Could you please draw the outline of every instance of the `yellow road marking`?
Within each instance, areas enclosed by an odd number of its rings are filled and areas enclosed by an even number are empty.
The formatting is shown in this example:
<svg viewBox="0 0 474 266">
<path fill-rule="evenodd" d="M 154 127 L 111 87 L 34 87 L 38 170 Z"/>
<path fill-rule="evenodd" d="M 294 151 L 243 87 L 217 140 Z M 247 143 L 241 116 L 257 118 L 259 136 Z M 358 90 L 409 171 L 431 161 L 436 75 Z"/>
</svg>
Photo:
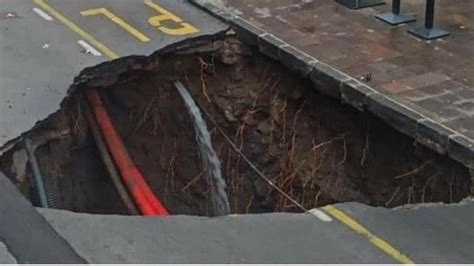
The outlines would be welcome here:
<svg viewBox="0 0 474 266">
<path fill-rule="evenodd" d="M 162 7 L 155 3 L 151 0 L 145 0 L 144 3 L 149 7 L 153 9 L 157 12 L 161 14 L 161 15 L 151 17 L 148 19 L 148 23 L 166 34 L 178 36 L 196 33 L 200 31 L 190 24 L 183 22 L 183 20 Z M 173 29 L 168 27 L 162 26 L 162 22 L 167 20 L 172 21 L 181 25 L 181 27 Z"/>
<path fill-rule="evenodd" d="M 44 1 L 46 0 L 33 0 L 33 2 L 61 22 L 72 31 L 82 37 L 86 41 L 93 45 L 104 54 L 111 59 L 117 59 L 119 56 L 109 48 L 96 39 L 91 35 L 86 32 L 79 27 L 56 10 L 51 6 Z"/>
<path fill-rule="evenodd" d="M 161 21 L 166 20 L 170 20 L 178 23 L 183 21 L 181 18 L 175 15 L 164 8 L 155 3 L 151 0 L 145 0 L 144 2 L 145 4 L 159 13 L 161 13 L 160 17 L 159 15 Z"/>
<path fill-rule="evenodd" d="M 80 12 L 82 16 L 86 16 L 103 15 L 119 26 L 139 40 L 143 42 L 149 42 L 150 40 L 147 36 L 123 20 L 112 12 L 105 8 L 95 8 L 97 9 L 93 9 L 82 11 Z"/>
<path fill-rule="evenodd" d="M 158 29 L 167 34 L 172 35 L 179 36 L 191 34 L 199 32 L 200 31 L 191 25 L 191 24 L 182 22 L 184 23 L 181 23 L 181 27 L 176 29 L 172 29 L 167 27 L 162 26 L 158 27 Z M 154 18 L 150 18 L 149 22 L 152 26 L 155 21 L 152 19 Z"/>
<path fill-rule="evenodd" d="M 323 210 L 357 233 L 365 238 L 371 243 L 378 248 L 393 258 L 397 261 L 404 264 L 415 264 L 412 260 L 382 239 L 374 235 L 360 224 L 342 211 L 333 206 L 327 206 L 322 208 Z"/>
</svg>

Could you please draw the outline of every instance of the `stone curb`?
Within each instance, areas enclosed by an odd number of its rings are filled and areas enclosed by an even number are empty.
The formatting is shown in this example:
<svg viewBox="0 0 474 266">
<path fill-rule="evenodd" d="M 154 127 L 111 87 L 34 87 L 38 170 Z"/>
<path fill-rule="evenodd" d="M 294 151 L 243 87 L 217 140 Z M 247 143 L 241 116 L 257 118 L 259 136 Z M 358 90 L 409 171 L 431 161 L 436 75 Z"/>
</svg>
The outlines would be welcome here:
<svg viewBox="0 0 474 266">
<path fill-rule="evenodd" d="M 371 87 L 324 63 L 296 48 L 263 29 L 256 26 L 250 22 L 226 9 L 221 8 L 203 0 L 189 0 L 196 6 L 230 25 L 236 33 L 240 40 L 250 45 L 256 46 L 261 53 L 280 62 L 305 78 L 311 79 L 315 89 L 327 95 L 340 100 L 345 104 L 349 104 L 360 111 L 368 111 L 380 118 L 399 131 L 413 138 L 418 142 L 440 154 L 445 154 L 469 168 L 474 170 L 474 141 L 460 133 L 452 130 L 386 95 L 380 93 Z"/>
</svg>

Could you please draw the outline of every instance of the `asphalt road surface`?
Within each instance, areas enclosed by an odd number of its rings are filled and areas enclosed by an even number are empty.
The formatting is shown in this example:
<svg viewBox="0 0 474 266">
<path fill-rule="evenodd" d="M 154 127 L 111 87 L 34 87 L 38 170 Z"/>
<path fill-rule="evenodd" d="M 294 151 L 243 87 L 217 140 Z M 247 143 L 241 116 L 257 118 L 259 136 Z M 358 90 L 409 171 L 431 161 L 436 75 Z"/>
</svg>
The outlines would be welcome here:
<svg viewBox="0 0 474 266">
<path fill-rule="evenodd" d="M 335 206 L 352 217 L 373 234 L 369 239 L 355 232 L 362 229 L 354 225 L 354 220 L 341 222 L 335 219 L 330 222 L 322 221 L 309 214 L 267 214 L 234 216 L 210 219 L 197 217 L 173 216 L 163 219 L 76 214 L 54 210 L 41 210 L 41 212 L 52 225 L 71 245 L 80 256 L 93 263 L 343 263 L 400 263 L 400 251 L 415 263 L 474 263 L 474 230 L 472 225 L 474 221 L 474 202 L 460 204 L 449 206 L 437 205 L 420 207 L 416 209 L 404 209 L 394 210 L 370 207 L 355 203 L 340 204 Z M 395 248 L 391 250 L 385 246 L 383 251 L 374 244 L 382 239 Z"/>
</svg>

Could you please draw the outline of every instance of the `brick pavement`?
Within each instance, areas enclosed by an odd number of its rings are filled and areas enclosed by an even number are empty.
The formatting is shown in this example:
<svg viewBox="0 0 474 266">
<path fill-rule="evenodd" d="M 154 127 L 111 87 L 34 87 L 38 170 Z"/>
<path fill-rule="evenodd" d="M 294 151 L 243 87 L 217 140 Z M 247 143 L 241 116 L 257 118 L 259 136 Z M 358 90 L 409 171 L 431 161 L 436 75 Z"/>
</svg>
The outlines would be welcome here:
<svg viewBox="0 0 474 266">
<path fill-rule="evenodd" d="M 247 21 L 254 29 L 252 34 L 258 35 L 268 31 L 269 36 L 262 35 L 256 40 L 264 39 L 266 44 L 258 43 L 259 49 L 269 56 L 274 52 L 280 57 L 282 52 L 294 47 L 315 59 L 341 72 L 339 81 L 345 78 L 344 74 L 361 81 L 369 88 L 375 90 L 378 98 L 379 94 L 394 100 L 396 104 L 388 102 L 384 105 L 417 122 L 411 124 L 406 121 L 391 121 L 401 131 L 415 137 L 419 133 L 428 132 L 429 138 L 440 143 L 440 148 L 432 147 L 442 153 L 446 146 L 450 149 L 448 142 L 452 143 L 452 150 L 462 146 L 463 150 L 451 156 L 473 168 L 474 134 L 474 7 L 472 0 L 460 0 L 438 1 L 436 20 L 437 26 L 449 31 L 451 36 L 433 41 L 422 41 L 407 33 L 408 27 L 423 24 L 424 0 L 402 1 L 402 12 L 414 13 L 418 14 L 418 21 L 409 25 L 389 26 L 374 18 L 376 14 L 388 11 L 391 5 L 385 5 L 357 10 L 351 10 L 338 4 L 333 0 L 226 0 L 227 9 L 244 20 L 236 19 L 234 24 L 246 26 Z M 338 86 L 334 86 L 334 91 L 324 91 L 339 98 Z M 222 13 L 217 15 L 228 21 L 229 14 Z M 276 52 L 271 51 L 272 47 L 282 48 Z M 400 111 L 398 104 L 408 107 Z M 206 8 L 216 14 L 216 9 Z M 363 79 L 370 75 L 370 80 Z"/>
</svg>

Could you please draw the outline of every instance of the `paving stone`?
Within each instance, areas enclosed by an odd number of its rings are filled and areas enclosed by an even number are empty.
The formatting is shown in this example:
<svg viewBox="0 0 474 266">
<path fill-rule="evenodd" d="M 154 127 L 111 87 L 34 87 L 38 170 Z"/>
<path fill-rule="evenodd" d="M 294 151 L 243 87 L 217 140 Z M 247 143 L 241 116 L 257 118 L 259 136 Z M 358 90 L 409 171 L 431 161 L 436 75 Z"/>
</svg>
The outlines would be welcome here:
<svg viewBox="0 0 474 266">
<path fill-rule="evenodd" d="M 431 97 L 427 99 L 419 101 L 416 104 L 424 109 L 433 113 L 440 117 L 441 121 L 451 120 L 457 118 L 462 117 L 466 115 L 465 113 L 455 108 L 453 103 L 460 99 L 455 96 L 448 95 L 446 96 L 442 95 L 438 97 Z"/>
<path fill-rule="evenodd" d="M 324 43 L 326 44 L 318 44 L 310 46 L 305 47 L 305 50 L 309 53 L 313 55 L 318 59 L 326 63 L 328 63 L 335 60 L 340 60 L 348 57 L 342 50 L 329 43 Z"/>
<path fill-rule="evenodd" d="M 350 71 L 347 69 L 351 69 L 356 68 L 363 62 L 365 62 L 368 66 L 369 62 L 365 61 L 365 59 L 355 56 L 346 56 L 346 57 L 336 60 L 331 61 L 331 65 L 332 65 L 337 68 L 340 69 L 349 74 Z"/>
<path fill-rule="evenodd" d="M 400 83 L 404 84 L 415 89 L 434 85 L 437 84 L 447 81 L 451 78 L 443 74 L 430 72 L 425 74 L 419 75 L 414 76 L 407 79 L 400 80 Z"/>
<path fill-rule="evenodd" d="M 434 97 L 433 98 L 433 99 L 445 105 L 453 105 L 457 102 L 463 99 L 463 98 L 458 95 L 457 95 L 454 93 L 447 93 Z"/>
<path fill-rule="evenodd" d="M 428 86 L 418 89 L 419 91 L 424 93 L 428 95 L 435 96 L 447 93 L 454 92 L 461 90 L 465 88 L 466 88 L 464 84 L 451 80 L 446 81 L 429 86 Z"/>
<path fill-rule="evenodd" d="M 382 44 L 380 44 L 374 41 L 362 41 L 362 45 L 360 47 L 359 45 L 360 52 L 367 55 L 367 58 L 371 61 L 379 61 L 389 59 L 396 57 L 400 55 L 400 53 Z"/>
<path fill-rule="evenodd" d="M 456 108 L 457 108 L 469 114 L 474 114 L 474 103 L 473 101 L 470 101 L 466 102 L 462 102 L 458 104 L 456 104 Z"/>
<path fill-rule="evenodd" d="M 465 99 L 474 99 L 474 88 L 467 88 L 463 89 L 457 92 L 456 94 L 464 98 Z"/>
<path fill-rule="evenodd" d="M 399 93 L 398 96 L 399 96 L 409 100 L 410 101 L 415 102 L 427 99 L 428 98 L 432 97 L 432 95 L 427 94 L 419 90 L 409 90 Z"/>
<path fill-rule="evenodd" d="M 415 89 L 411 87 L 398 81 L 391 81 L 393 82 L 383 84 L 382 83 L 381 88 L 391 94 L 397 94 Z"/>
<path fill-rule="evenodd" d="M 278 35 L 282 37 L 282 39 L 289 40 L 295 40 L 296 43 L 299 43 L 301 39 L 302 40 L 310 40 L 311 43 L 314 43 L 314 39 L 312 38 L 307 38 L 307 34 L 305 34 L 296 29 L 288 30 L 288 24 L 287 27 L 283 30 L 282 31 L 284 32 L 278 32 Z M 303 45 L 305 45 L 303 41 Z"/>
<path fill-rule="evenodd" d="M 430 72 L 430 68 L 426 66 L 419 64 L 414 64 L 412 65 L 408 65 L 403 68 L 408 71 L 409 71 L 418 75 L 420 75 L 425 74 Z"/>
<path fill-rule="evenodd" d="M 305 37 L 294 39 L 294 42 L 291 42 L 296 46 L 294 47 L 303 48 L 309 52 L 310 52 L 308 47 L 309 47 L 322 44 L 321 43 L 321 41 L 313 36 L 310 36 L 306 35 Z"/>
</svg>

